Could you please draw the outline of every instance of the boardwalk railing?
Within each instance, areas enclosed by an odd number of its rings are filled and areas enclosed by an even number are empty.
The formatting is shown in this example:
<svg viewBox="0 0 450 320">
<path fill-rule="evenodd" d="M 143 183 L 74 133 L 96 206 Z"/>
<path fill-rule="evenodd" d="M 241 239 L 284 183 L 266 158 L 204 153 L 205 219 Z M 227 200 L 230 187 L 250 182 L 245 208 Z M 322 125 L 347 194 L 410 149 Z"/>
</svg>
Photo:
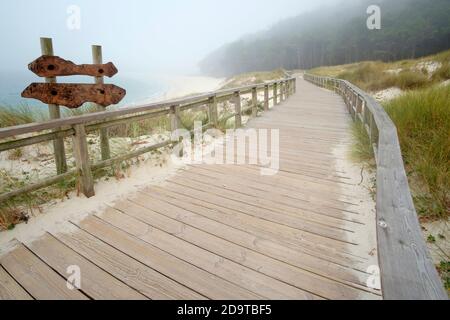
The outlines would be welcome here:
<svg viewBox="0 0 450 320">
<path fill-rule="evenodd" d="M 342 96 L 354 121 L 360 121 L 365 127 L 375 151 L 377 167 L 377 194 L 376 198 L 377 220 L 378 253 L 381 272 L 382 291 L 385 299 L 426 299 L 448 299 L 447 295 L 443 288 L 440 278 L 430 258 L 428 250 L 422 235 L 421 229 L 410 191 L 404 166 L 396 127 L 386 112 L 371 96 L 347 81 L 338 79 L 305 74 L 304 79 L 319 86 L 334 90 Z"/>
<path fill-rule="evenodd" d="M 73 151 L 76 167 L 64 173 L 43 179 L 38 182 L 0 195 L 0 205 L 5 201 L 17 196 L 53 185 L 72 177 L 77 176 L 81 191 L 88 197 L 94 196 L 93 171 L 110 166 L 117 163 L 131 159 L 160 148 L 171 145 L 174 141 L 168 141 L 144 148 L 110 159 L 91 164 L 89 159 L 87 133 L 110 128 L 154 118 L 171 116 L 171 130 L 179 129 L 181 125 L 179 117 L 180 112 L 189 109 L 202 109 L 208 112 L 209 123 L 203 129 L 217 127 L 219 120 L 225 121 L 235 116 L 235 125 L 239 128 L 242 124 L 241 118 L 244 113 L 252 110 L 252 116 L 257 116 L 258 106 L 258 91 L 264 91 L 264 110 L 268 110 L 270 100 L 275 105 L 282 101 L 295 92 L 295 78 L 287 78 L 277 81 L 212 92 L 192 97 L 115 110 L 88 114 L 80 116 L 4 128 L 0 129 L 0 142 L 0 152 L 60 139 L 73 138 Z M 217 103 L 231 100 L 235 107 L 235 112 L 224 119 L 218 119 Z M 241 95 L 252 93 L 251 107 L 245 109 L 241 109 Z M 273 92 L 271 98 L 269 92 Z"/>
</svg>

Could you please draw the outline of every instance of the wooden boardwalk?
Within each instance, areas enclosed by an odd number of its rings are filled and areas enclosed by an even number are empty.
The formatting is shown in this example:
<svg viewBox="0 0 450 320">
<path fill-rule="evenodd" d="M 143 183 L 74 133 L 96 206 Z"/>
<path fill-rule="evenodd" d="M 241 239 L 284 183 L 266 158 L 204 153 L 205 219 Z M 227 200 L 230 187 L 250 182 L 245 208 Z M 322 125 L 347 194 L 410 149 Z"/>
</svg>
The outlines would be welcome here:
<svg viewBox="0 0 450 320">
<path fill-rule="evenodd" d="M 0 259 L 0 299 L 381 299 L 381 291 L 367 288 L 368 267 L 377 265 L 374 205 L 367 190 L 362 186 L 360 174 L 345 157 L 351 142 L 351 120 L 341 96 L 298 79 L 296 94 L 270 111 L 250 121 L 247 127 L 280 129 L 280 172 L 273 176 L 261 176 L 259 166 L 247 165 L 190 166 L 162 184 L 151 186 L 98 214 L 93 215 L 78 223 L 71 223 L 71 233 L 50 233 L 30 244 L 18 244 L 15 249 Z M 70 290 L 66 288 L 67 266 L 78 265 L 81 271 L 81 290 Z"/>
</svg>

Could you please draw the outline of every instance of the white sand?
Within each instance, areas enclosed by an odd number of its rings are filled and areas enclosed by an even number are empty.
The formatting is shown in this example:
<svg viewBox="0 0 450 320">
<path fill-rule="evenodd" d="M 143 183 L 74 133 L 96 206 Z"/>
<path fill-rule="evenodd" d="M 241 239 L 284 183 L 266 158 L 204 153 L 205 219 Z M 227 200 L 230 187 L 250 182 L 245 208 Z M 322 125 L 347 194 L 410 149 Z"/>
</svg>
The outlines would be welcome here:
<svg viewBox="0 0 450 320">
<path fill-rule="evenodd" d="M 418 71 L 427 70 L 425 71 L 429 74 L 428 75 L 430 79 L 436 71 L 442 67 L 442 63 L 434 61 L 427 61 L 423 62 L 420 62 L 413 68 Z"/>
<path fill-rule="evenodd" d="M 345 172 L 345 176 L 351 179 L 344 182 L 351 184 L 349 187 L 354 197 L 358 202 L 358 209 L 359 217 L 365 224 L 355 227 L 355 232 L 351 241 L 358 243 L 358 246 L 352 248 L 352 252 L 357 253 L 359 257 L 366 259 L 365 265 L 368 269 L 371 266 L 378 266 L 376 228 L 376 204 L 370 192 L 374 188 L 373 183 L 375 176 L 374 172 L 367 168 L 362 164 L 356 164 L 350 157 L 351 145 L 343 143 L 335 146 L 333 153 L 336 159 L 335 170 L 341 172 Z M 343 198 L 342 200 L 344 203 L 347 199 Z M 351 210 L 350 206 L 348 209 Z"/>
<path fill-rule="evenodd" d="M 427 241 L 427 246 L 431 255 L 431 257 L 435 265 L 439 265 L 441 261 L 448 261 L 450 256 L 450 219 L 432 222 L 422 223 L 422 225 L 424 238 L 427 240 L 430 235 L 435 239 L 435 242 Z"/>
<path fill-rule="evenodd" d="M 169 84 L 169 90 L 161 94 L 150 99 L 144 101 L 140 101 L 135 104 L 147 103 L 151 103 L 174 99 L 181 98 L 189 95 L 200 94 L 220 89 L 225 83 L 225 78 L 199 77 L 201 76 L 177 76 L 175 77 L 169 77 L 165 79 L 163 78 L 164 81 Z"/>
<path fill-rule="evenodd" d="M 403 93 L 404 92 L 400 89 L 396 87 L 393 87 L 386 89 L 373 93 L 372 94 L 372 95 L 377 101 L 382 102 L 389 101 L 398 97 L 402 95 Z"/>
</svg>

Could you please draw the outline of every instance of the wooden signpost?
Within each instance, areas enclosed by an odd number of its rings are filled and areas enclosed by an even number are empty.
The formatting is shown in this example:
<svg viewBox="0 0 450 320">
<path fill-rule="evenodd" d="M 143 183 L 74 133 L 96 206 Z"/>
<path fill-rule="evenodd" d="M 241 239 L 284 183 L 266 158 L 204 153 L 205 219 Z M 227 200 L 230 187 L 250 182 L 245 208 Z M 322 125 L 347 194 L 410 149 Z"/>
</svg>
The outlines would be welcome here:
<svg viewBox="0 0 450 320">
<path fill-rule="evenodd" d="M 119 103 L 126 96 L 126 91 L 119 87 L 109 84 L 105 85 L 103 82 L 103 76 L 113 77 L 118 71 L 112 63 L 103 64 L 100 62 L 89 65 L 85 64 L 77 65 L 70 61 L 65 60 L 59 57 L 51 55 L 52 50 L 48 52 L 28 65 L 29 70 L 39 76 L 47 79 L 46 83 L 33 83 L 26 88 L 22 93 L 22 97 L 37 99 L 45 103 L 55 105 L 61 105 L 70 108 L 78 108 L 87 102 L 93 102 L 105 108 L 113 104 Z M 73 75 L 81 75 L 92 76 L 96 78 L 95 85 L 91 84 L 78 84 L 56 83 L 56 76 L 71 76 Z M 94 54 L 94 60 L 101 60 L 101 47 L 94 46 L 96 49 L 92 52 L 99 51 L 99 54 Z"/>
<path fill-rule="evenodd" d="M 48 38 L 41 38 L 41 48 L 42 56 L 32 62 L 28 66 L 29 70 L 41 77 L 45 77 L 45 83 L 31 83 L 22 93 L 22 97 L 36 99 L 48 104 L 50 117 L 52 119 L 57 119 L 61 117 L 60 112 L 60 106 L 64 106 L 70 108 L 80 108 L 84 103 L 91 102 L 96 104 L 98 111 L 105 111 L 108 106 L 119 103 L 126 96 L 126 91 L 120 87 L 110 84 L 104 84 L 103 76 L 112 77 L 119 72 L 112 62 L 102 64 L 102 53 L 101 46 L 92 46 L 93 64 L 77 64 L 54 55 L 53 50 L 52 39 Z M 67 172 L 67 168 L 64 143 L 63 138 L 58 138 L 54 140 L 54 149 L 57 172 L 59 174 Z M 90 76 L 95 77 L 95 84 L 81 84 L 57 83 L 56 77 L 63 76 L 73 76 L 76 75 Z M 108 133 L 107 129 L 100 129 L 100 135 L 102 160 L 110 159 L 110 155 Z"/>
<path fill-rule="evenodd" d="M 47 83 L 31 83 L 22 93 L 22 97 L 27 98 L 33 98 L 41 101 L 47 104 L 53 104 L 62 105 L 69 108 L 78 108 L 87 102 L 93 102 L 104 107 L 119 103 L 126 94 L 125 90 L 114 85 L 109 84 L 105 85 L 97 84 L 69 84 Z"/>
</svg>

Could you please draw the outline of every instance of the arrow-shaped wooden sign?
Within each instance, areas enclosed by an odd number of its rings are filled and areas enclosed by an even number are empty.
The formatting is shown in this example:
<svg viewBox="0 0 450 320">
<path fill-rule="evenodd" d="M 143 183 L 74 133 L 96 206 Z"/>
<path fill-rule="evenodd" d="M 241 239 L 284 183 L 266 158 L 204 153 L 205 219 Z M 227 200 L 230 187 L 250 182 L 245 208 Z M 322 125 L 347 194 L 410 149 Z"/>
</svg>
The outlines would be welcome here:
<svg viewBox="0 0 450 320">
<path fill-rule="evenodd" d="M 105 64 L 87 64 L 77 65 L 72 62 L 56 56 L 48 56 L 44 55 L 34 61 L 28 65 L 29 70 L 41 77 L 71 76 L 74 75 L 84 75 L 98 77 L 104 76 L 111 77 L 119 72 L 112 62 Z"/>
<path fill-rule="evenodd" d="M 118 103 L 126 96 L 126 91 L 120 87 L 110 84 L 68 84 L 46 83 L 31 83 L 22 93 L 22 97 L 27 98 L 32 98 L 37 99 L 47 104 L 61 105 L 70 108 L 77 108 L 88 102 L 93 102 L 105 107 Z"/>
</svg>

